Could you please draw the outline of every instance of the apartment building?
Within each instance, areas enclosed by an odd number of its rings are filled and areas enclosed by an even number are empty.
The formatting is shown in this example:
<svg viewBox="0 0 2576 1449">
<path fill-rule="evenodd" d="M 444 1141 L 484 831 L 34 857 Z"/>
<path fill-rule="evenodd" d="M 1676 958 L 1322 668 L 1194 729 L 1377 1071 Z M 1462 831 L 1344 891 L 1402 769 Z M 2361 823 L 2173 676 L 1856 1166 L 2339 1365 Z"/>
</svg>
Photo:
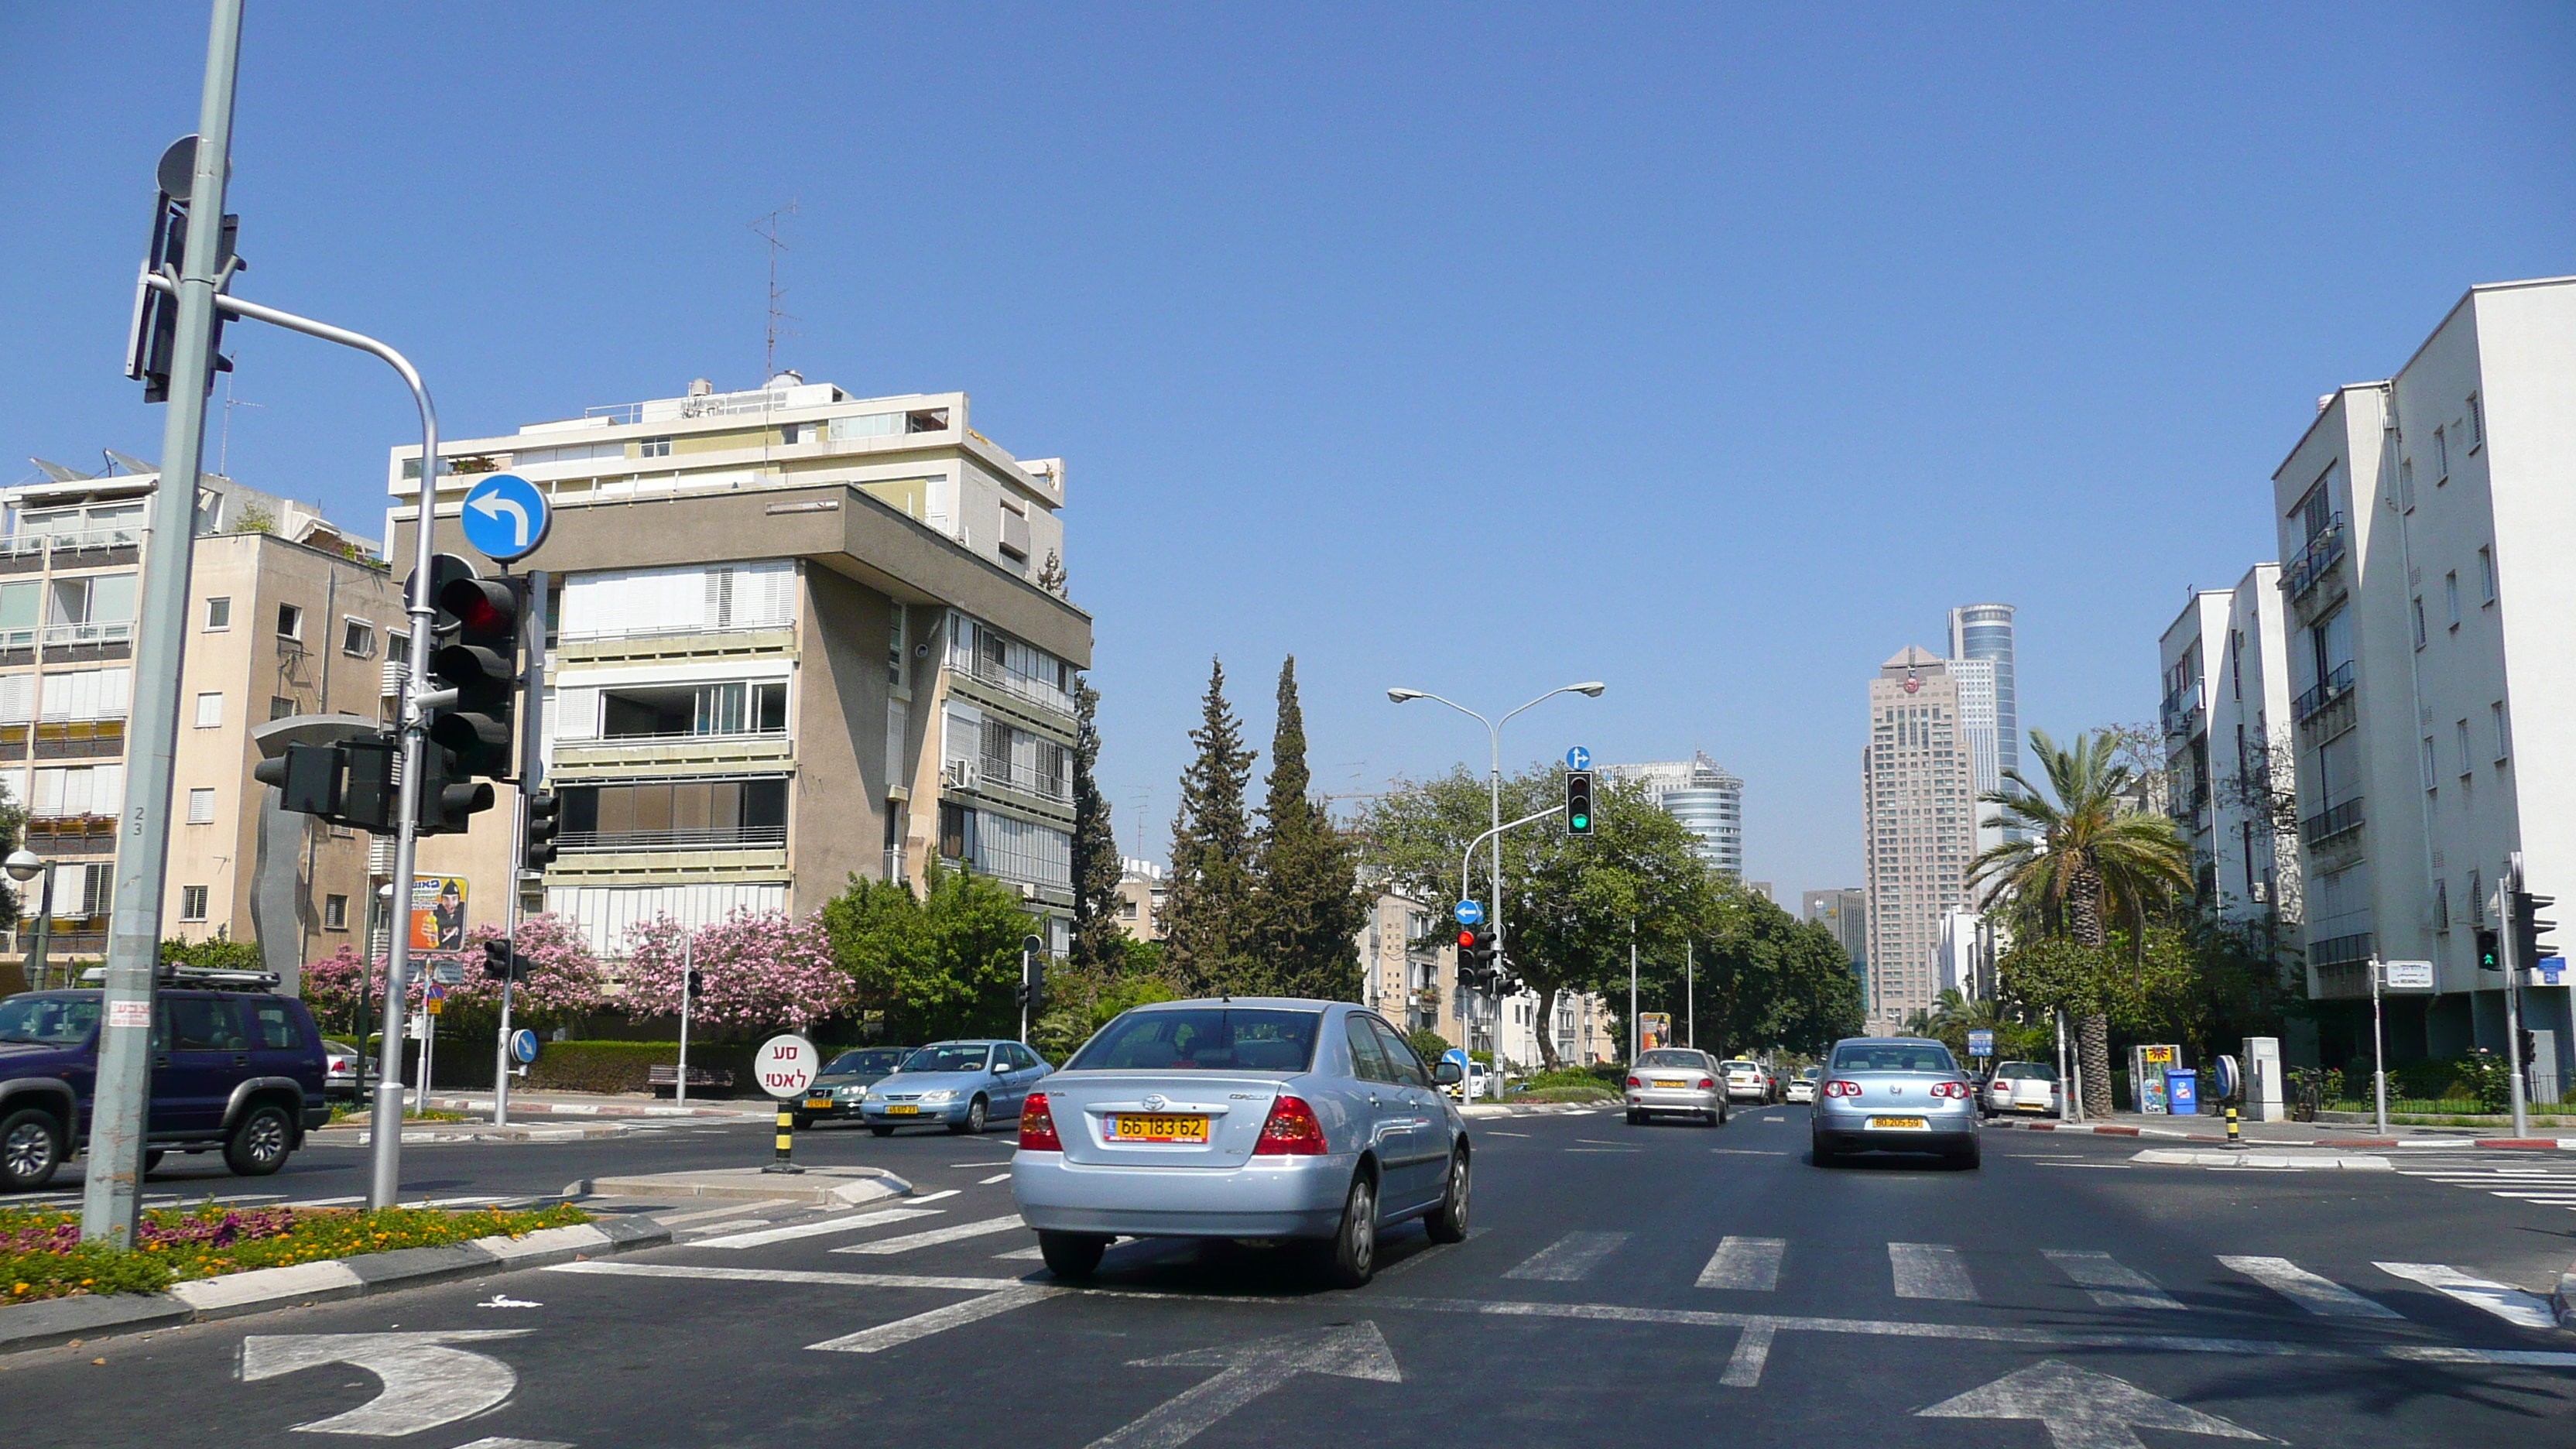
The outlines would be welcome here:
<svg viewBox="0 0 2576 1449">
<path fill-rule="evenodd" d="M 250 728 L 288 714 L 345 713 L 372 720 L 379 715 L 379 652 L 403 621 L 395 585 L 375 560 L 376 542 L 340 531 L 312 507 L 203 474 L 192 511 L 195 533 L 162 933 L 173 938 L 261 940 L 281 973 L 332 949 L 367 918 L 368 840 L 301 821 L 269 840 L 287 854 L 292 888 L 263 937 L 250 906 L 261 850 L 261 788 L 251 778 Z M 40 461 L 46 480 L 0 491 L 0 783 L 27 808 L 26 846 L 54 865 L 50 960 L 77 967 L 103 955 L 112 905 L 117 825 L 125 797 L 142 545 L 158 506 L 158 473 L 114 470 L 95 475 Z M 42 881 L 21 890 L 26 915 L 35 916 Z"/>
<path fill-rule="evenodd" d="M 559 853 L 534 903 L 579 922 L 596 951 L 620 956 L 630 927 L 660 915 L 698 924 L 742 908 L 810 912 L 857 877 L 919 881 L 932 861 L 988 875 L 1016 889 L 1062 951 L 1070 918 L 1072 687 L 1091 654 L 1091 620 L 1046 584 L 1063 553 L 1064 468 L 1059 460 L 1021 461 L 973 429 L 965 393 L 862 399 L 785 372 L 755 391 L 719 394 L 701 379 L 686 393 L 441 445 L 436 515 L 452 519 L 477 474 L 506 469 L 538 486 L 555 510 L 551 536 L 518 566 L 550 573 L 545 751 L 550 785 L 563 799 Z M 422 869 L 469 876 L 473 919 L 495 919 L 514 881 L 507 799 L 470 833 L 425 844 Z M 420 496 L 418 447 L 390 451 L 388 528 L 397 557 L 407 557 Z M 474 558 L 451 523 L 439 522 L 438 547 Z"/>
<path fill-rule="evenodd" d="M 1607 779 L 1640 785 L 1654 804 L 1684 825 L 1695 838 L 1694 853 L 1728 878 L 1741 880 L 1743 868 L 1742 781 L 1720 767 L 1701 750 L 1689 761 L 1607 765 L 1600 770 Z"/>
<path fill-rule="evenodd" d="M 1974 765 L 1960 721 L 1959 689 L 1949 661 L 1913 645 L 1884 662 L 1869 684 L 1870 738 L 1861 759 L 1868 902 L 1868 1019 L 1873 1031 L 1896 1031 L 1911 1012 L 1933 1006 L 1940 988 L 1936 958 L 1943 914 L 1965 901 L 1964 873 L 1974 842 Z"/>
<path fill-rule="evenodd" d="M 1409 1032 L 1429 1028 L 1455 1044 L 1466 1039 L 1459 1017 L 1455 976 L 1456 948 L 1447 917 L 1430 905 L 1398 892 L 1379 890 L 1369 904 L 1366 921 L 1354 939 L 1361 967 L 1360 1001 Z"/>
<path fill-rule="evenodd" d="M 1120 903 L 1117 909 L 1119 922 L 1126 935 L 1140 941 L 1161 941 L 1164 935 L 1162 919 L 1169 892 L 1162 867 L 1153 861 L 1137 858 L 1122 858 L 1122 871 L 1118 889 Z"/>
<path fill-rule="evenodd" d="M 2197 899 L 2229 921 L 2299 920 L 2299 862 L 2295 836 L 2286 826 L 2286 798 L 2295 781 L 2295 748 L 2280 566 L 2261 562 L 2229 589 L 2197 591 L 2161 638 L 2161 726 L 2166 764 L 2166 810 L 2192 849 Z"/>
<path fill-rule="evenodd" d="M 2306 961 L 2311 996 L 2343 1004 L 2320 1020 L 2327 1061 L 2368 1050 L 2370 961 L 2432 960 L 2438 994 L 2389 998 L 2386 1031 L 2393 1058 L 2452 1056 L 2474 1045 L 2504 1048 L 2505 977 L 2478 969 L 2473 932 L 2496 921 L 2490 896 L 2517 851 L 2533 891 L 2576 899 L 2576 747 L 2565 724 L 2576 704 L 2565 661 L 2576 652 L 2576 578 L 2567 567 L 2576 532 L 2576 277 L 2474 286 L 2392 378 L 2330 393 L 2273 479 L 2295 744 Z M 2559 1078 L 2534 1084 L 2543 1101 L 2563 1090 L 2570 1015 L 2566 987 L 2525 987 L 2524 1023 L 2549 1035 Z"/>
</svg>

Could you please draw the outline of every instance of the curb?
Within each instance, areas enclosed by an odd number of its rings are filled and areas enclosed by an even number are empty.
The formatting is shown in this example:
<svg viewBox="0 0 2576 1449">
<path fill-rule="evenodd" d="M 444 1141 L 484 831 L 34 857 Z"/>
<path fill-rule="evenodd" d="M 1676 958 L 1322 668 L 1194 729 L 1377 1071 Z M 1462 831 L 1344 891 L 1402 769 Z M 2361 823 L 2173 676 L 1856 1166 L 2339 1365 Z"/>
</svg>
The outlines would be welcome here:
<svg viewBox="0 0 2576 1449">
<path fill-rule="evenodd" d="M 0 1308 L 0 1356 L 69 1342 L 262 1312 L 294 1304 L 338 1300 L 498 1272 L 507 1272 L 667 1245 L 673 1239 L 671 1229 L 645 1220 L 605 1219 L 593 1223 L 537 1231 L 515 1239 L 504 1235 L 451 1244 L 257 1270 L 179 1283 L 166 1292 L 148 1295 L 85 1295 Z"/>
<path fill-rule="evenodd" d="M 554 1116 L 751 1119 L 766 1120 L 774 1113 L 766 1104 L 754 1104 L 753 1109 L 739 1110 L 669 1105 L 549 1102 L 514 1100 L 510 1106 L 514 1118 L 522 1114 Z M 422 1105 L 437 1110 L 487 1112 L 495 1110 L 492 1098 L 440 1097 L 427 1100 Z"/>
</svg>

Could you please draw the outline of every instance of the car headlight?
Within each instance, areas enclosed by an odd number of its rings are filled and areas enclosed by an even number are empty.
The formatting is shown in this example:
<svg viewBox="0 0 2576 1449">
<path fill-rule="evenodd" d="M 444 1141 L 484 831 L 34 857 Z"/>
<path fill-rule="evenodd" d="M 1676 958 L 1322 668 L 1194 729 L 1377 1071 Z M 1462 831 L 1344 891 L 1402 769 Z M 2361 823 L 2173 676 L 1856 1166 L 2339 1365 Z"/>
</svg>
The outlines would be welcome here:
<svg viewBox="0 0 2576 1449">
<path fill-rule="evenodd" d="M 954 1090 L 943 1089 L 923 1092 L 918 1099 L 923 1103 L 928 1104 L 944 1103 L 954 1100 L 957 1094 Z"/>
<path fill-rule="evenodd" d="M 885 1100 L 882 1094 L 874 1092 L 866 1092 L 862 1101 L 869 1103 L 881 1103 Z"/>
</svg>

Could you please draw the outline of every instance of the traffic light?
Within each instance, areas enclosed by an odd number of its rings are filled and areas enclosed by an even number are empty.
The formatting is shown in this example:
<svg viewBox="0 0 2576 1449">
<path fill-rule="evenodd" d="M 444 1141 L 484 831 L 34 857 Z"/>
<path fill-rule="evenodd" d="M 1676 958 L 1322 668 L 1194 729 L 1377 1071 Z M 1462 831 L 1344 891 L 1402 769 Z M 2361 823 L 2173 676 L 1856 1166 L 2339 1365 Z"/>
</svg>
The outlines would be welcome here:
<svg viewBox="0 0 2576 1449">
<path fill-rule="evenodd" d="M 1588 836 L 1593 833 L 1593 773 L 1588 770 L 1569 770 L 1566 774 L 1567 799 L 1566 808 L 1566 828 L 1568 836 Z"/>
<path fill-rule="evenodd" d="M 2510 900 L 2511 924 L 2515 954 L 2513 964 L 2517 969 L 2532 970 L 2543 956 L 2553 954 L 2544 939 L 2554 928 L 2556 922 L 2540 918 L 2538 912 L 2555 904 L 2555 897 L 2538 895 L 2528 891 L 2514 891 Z"/>
<path fill-rule="evenodd" d="M 2497 930 L 2482 928 L 2474 931 L 2478 968 L 2484 971 L 2500 971 L 2505 969 L 2500 953 L 2500 938 Z"/>
<path fill-rule="evenodd" d="M 1015 990 L 1016 1004 L 1032 1013 L 1039 1009 L 1042 982 L 1044 941 L 1039 936 L 1032 934 L 1024 936 L 1022 945 L 1023 957 L 1021 978 Z"/>
<path fill-rule="evenodd" d="M 702 995 L 703 983 L 702 972 L 692 968 L 685 971 L 684 980 L 685 995 L 693 1001 Z"/>
<path fill-rule="evenodd" d="M 449 579 L 437 592 L 439 609 L 456 620 L 453 641 L 438 649 L 432 659 L 432 679 L 442 690 L 455 692 L 430 711 L 429 738 L 451 751 L 461 775 L 506 778 L 513 774 L 513 723 L 520 671 L 520 622 L 523 606 L 518 580 L 468 578 Z"/>
<path fill-rule="evenodd" d="M 557 850 L 554 840 L 558 832 L 561 803 L 559 796 L 549 791 L 524 796 L 524 842 L 523 869 L 540 874 L 556 858 Z"/>
<path fill-rule="evenodd" d="M 357 737 L 318 745 L 290 745 L 279 755 L 261 760 L 252 769 L 254 779 L 279 790 L 282 810 L 316 816 L 340 826 L 381 834 L 393 831 L 396 813 L 394 788 L 396 741 L 390 734 Z"/>
<path fill-rule="evenodd" d="M 435 742 L 424 742 L 417 821 L 418 833 L 426 835 L 466 833 L 473 815 L 493 807 L 496 798 L 492 785 L 471 779 L 450 750 Z"/>
<path fill-rule="evenodd" d="M 1488 927 L 1461 927 L 1458 936 L 1457 971 L 1461 987 L 1482 987 L 1492 974 L 1491 970 L 1497 954 L 1493 933 Z"/>
<path fill-rule="evenodd" d="M 280 790 L 280 808 L 288 812 L 315 815 L 330 819 L 337 817 L 342 805 L 342 784 L 346 769 L 346 755 L 338 745 L 291 745 L 281 754 L 261 760 L 252 769 L 253 779 Z"/>
<path fill-rule="evenodd" d="M 523 953 L 515 953 L 506 940 L 494 939 L 484 942 L 485 961 L 483 969 L 487 976 L 496 981 L 525 981 L 534 963 Z"/>
<path fill-rule="evenodd" d="M 130 329 L 126 376 L 144 383 L 146 403 L 166 402 L 177 333 L 178 298 L 139 282 Z M 184 276 L 189 199 L 158 191 L 144 271 Z M 221 225 L 215 274 L 220 279 L 219 292 L 229 292 L 226 264 L 234 260 L 239 226 L 239 215 L 226 214 Z M 225 316 L 219 309 L 212 316 L 208 347 L 214 358 L 207 375 L 209 393 L 214 373 L 233 371 L 233 363 L 219 353 Z"/>
</svg>

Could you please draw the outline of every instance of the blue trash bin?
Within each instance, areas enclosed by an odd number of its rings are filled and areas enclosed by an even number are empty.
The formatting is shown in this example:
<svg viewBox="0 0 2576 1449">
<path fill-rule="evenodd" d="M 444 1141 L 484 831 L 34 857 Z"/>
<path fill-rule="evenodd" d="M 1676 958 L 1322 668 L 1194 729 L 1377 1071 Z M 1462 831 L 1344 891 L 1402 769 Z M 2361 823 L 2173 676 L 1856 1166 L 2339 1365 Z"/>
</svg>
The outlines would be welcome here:
<svg viewBox="0 0 2576 1449">
<path fill-rule="evenodd" d="M 2197 1071 L 2193 1069 L 2169 1069 L 2165 1072 L 2166 1092 L 2170 1112 L 2174 1115 L 2197 1115 Z"/>
</svg>

